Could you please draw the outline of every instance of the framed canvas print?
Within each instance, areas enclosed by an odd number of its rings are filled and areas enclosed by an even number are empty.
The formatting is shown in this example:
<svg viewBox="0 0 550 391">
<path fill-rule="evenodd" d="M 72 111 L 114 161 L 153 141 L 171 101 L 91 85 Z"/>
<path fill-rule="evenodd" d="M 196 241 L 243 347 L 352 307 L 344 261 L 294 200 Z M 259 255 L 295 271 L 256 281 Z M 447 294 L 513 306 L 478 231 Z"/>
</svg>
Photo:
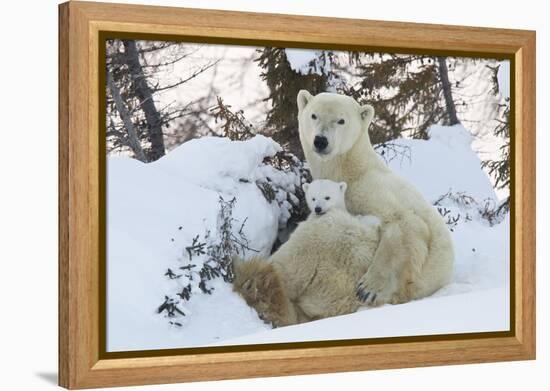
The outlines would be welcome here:
<svg viewBox="0 0 550 391">
<path fill-rule="evenodd" d="M 60 385 L 69 388 L 82 388 L 528 359 L 535 358 L 535 32 L 528 31 L 80 2 L 60 4 L 60 268 Z"/>
</svg>

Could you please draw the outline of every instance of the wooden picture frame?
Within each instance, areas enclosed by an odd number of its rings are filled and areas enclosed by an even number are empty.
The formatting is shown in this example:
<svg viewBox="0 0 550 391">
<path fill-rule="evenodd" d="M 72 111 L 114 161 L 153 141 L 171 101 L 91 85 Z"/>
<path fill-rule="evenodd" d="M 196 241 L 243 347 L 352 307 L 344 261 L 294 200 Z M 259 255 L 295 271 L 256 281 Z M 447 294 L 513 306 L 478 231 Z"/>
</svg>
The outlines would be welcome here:
<svg viewBox="0 0 550 391">
<path fill-rule="evenodd" d="M 535 357 L 535 32 L 531 31 L 282 15 L 69 1 L 59 5 L 59 384 L 69 389 L 269 376 L 303 374 L 531 359 Z M 287 346 L 254 345 L 237 349 L 187 350 L 183 355 L 157 350 L 146 357 L 138 355 L 106 355 L 100 344 L 105 342 L 104 328 L 100 327 L 105 315 L 100 312 L 105 299 L 105 289 L 101 289 L 101 276 L 106 267 L 101 261 L 105 238 L 100 233 L 105 221 L 105 173 L 100 127 L 100 44 L 105 32 L 155 37 L 196 39 L 205 42 L 254 44 L 302 47 L 325 47 L 468 55 L 475 56 L 489 55 L 510 59 L 512 74 L 512 205 L 511 331 L 507 332 L 421 337 L 387 338 L 344 344 L 294 344 Z"/>
</svg>

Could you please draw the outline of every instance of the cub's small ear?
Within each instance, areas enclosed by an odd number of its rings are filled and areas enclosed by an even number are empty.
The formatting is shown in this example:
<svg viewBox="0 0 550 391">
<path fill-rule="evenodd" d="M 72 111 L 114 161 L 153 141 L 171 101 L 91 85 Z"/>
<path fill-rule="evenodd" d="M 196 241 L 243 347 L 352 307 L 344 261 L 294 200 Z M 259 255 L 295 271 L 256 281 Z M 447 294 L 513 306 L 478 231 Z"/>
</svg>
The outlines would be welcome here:
<svg viewBox="0 0 550 391">
<path fill-rule="evenodd" d="M 310 100 L 313 96 L 306 90 L 300 90 L 297 96 L 297 103 L 299 111 L 300 112 L 304 109 Z"/>
<path fill-rule="evenodd" d="M 374 116 L 375 112 L 374 108 L 370 105 L 362 105 L 360 109 L 361 117 L 364 123 L 368 125 L 370 124 Z"/>
<path fill-rule="evenodd" d="M 342 193 L 346 193 L 345 192 L 347 188 L 347 183 L 345 182 L 340 182 L 339 185 L 340 190 Z"/>
<path fill-rule="evenodd" d="M 309 183 L 304 183 L 302 186 L 303 191 L 304 191 L 306 194 L 309 188 Z"/>
</svg>

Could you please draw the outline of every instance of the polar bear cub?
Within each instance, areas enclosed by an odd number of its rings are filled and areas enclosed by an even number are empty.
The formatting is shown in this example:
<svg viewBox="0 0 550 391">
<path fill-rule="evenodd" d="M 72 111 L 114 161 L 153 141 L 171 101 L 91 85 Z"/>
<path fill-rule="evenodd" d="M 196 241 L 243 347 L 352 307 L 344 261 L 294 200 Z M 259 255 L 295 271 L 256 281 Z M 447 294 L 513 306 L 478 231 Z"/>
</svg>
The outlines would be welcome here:
<svg viewBox="0 0 550 391">
<path fill-rule="evenodd" d="M 345 201 L 345 194 L 347 187 L 346 182 L 336 182 L 331 180 L 322 179 L 315 180 L 310 183 L 305 183 L 302 187 L 305 193 L 306 202 L 311 212 L 309 218 L 315 218 L 323 215 L 332 210 L 337 209 L 348 212 Z M 366 229 L 372 229 L 379 230 L 381 223 L 380 219 L 372 215 L 357 215 L 356 218 L 364 225 Z"/>
<path fill-rule="evenodd" d="M 268 258 L 257 256 L 247 260 L 233 259 L 234 274 L 233 289 L 243 297 L 248 305 L 255 309 L 260 318 L 276 327 L 305 322 L 354 312 L 365 303 L 356 293 L 356 287 L 362 275 L 367 272 L 379 242 L 378 230 L 366 229 L 360 221 L 346 212 L 338 209 L 334 209 L 321 216 L 315 216 L 300 223 L 287 242 Z"/>
<path fill-rule="evenodd" d="M 345 199 L 346 183 L 327 180 L 318 180 L 304 186 L 307 203 L 312 212 L 306 220 L 300 223 L 287 242 L 268 258 L 258 256 L 248 260 L 234 259 L 234 290 L 240 294 L 250 306 L 256 310 L 261 319 L 276 326 L 284 326 L 353 312 L 366 303 L 356 292 L 356 287 L 360 279 L 367 271 L 378 247 L 380 241 L 379 222 L 375 217 L 353 216 L 346 209 Z"/>
<path fill-rule="evenodd" d="M 347 184 L 343 182 L 338 183 L 330 180 L 315 180 L 310 183 L 305 183 L 302 187 L 304 191 L 307 204 L 311 212 L 310 217 L 315 216 L 321 216 L 333 209 L 338 209 L 347 211 L 345 203 L 345 192 L 347 188 Z"/>
</svg>

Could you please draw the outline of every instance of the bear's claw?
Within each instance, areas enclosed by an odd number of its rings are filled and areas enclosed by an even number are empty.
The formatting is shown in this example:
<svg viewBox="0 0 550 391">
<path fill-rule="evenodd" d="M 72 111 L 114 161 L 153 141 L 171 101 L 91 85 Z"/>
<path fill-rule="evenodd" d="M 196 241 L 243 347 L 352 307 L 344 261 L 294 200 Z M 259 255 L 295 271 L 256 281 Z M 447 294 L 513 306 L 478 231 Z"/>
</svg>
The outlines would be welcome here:
<svg viewBox="0 0 550 391">
<path fill-rule="evenodd" d="M 365 291 L 360 285 L 356 291 L 356 295 L 359 300 L 364 303 L 371 304 L 376 300 L 377 294 L 373 293 L 371 297 L 371 291 Z M 367 303 L 368 298 L 370 297 L 369 303 Z"/>
</svg>

